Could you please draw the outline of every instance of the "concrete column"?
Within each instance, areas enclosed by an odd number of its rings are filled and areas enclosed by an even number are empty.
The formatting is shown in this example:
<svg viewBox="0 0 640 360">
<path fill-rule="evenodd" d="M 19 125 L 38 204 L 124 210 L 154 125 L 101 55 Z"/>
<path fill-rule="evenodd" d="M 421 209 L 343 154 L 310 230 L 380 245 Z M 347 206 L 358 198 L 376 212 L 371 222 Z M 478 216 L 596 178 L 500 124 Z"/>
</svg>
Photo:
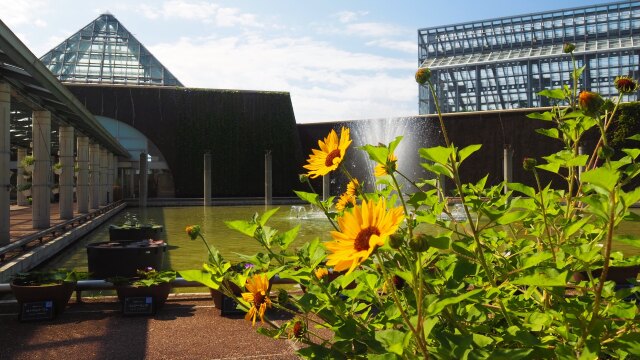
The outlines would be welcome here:
<svg viewBox="0 0 640 360">
<path fill-rule="evenodd" d="M 107 193 L 107 202 L 113 202 L 113 186 L 114 184 L 113 155 L 111 152 L 107 152 L 107 187 L 106 185 Z"/>
<path fill-rule="evenodd" d="M 108 151 L 104 148 L 100 146 L 100 161 L 99 159 L 100 167 L 100 193 L 99 197 L 100 201 L 100 205 L 103 206 L 107 205 L 108 201 L 107 202 L 108 188 Z"/>
<path fill-rule="evenodd" d="M 322 189 L 323 191 L 322 200 L 325 201 L 330 197 L 330 174 L 329 174 L 322 176 Z"/>
<path fill-rule="evenodd" d="M 10 188 L 9 166 L 10 156 L 10 119 L 11 89 L 9 84 L 5 83 L 0 83 L 0 246 L 9 244 L 10 240 Z M 21 178 L 21 173 L 17 175 Z"/>
<path fill-rule="evenodd" d="M 272 158 L 271 149 L 265 153 L 265 205 L 272 205 L 273 201 L 272 186 L 273 188 L 272 175 Z"/>
<path fill-rule="evenodd" d="M 78 170 L 76 188 L 76 194 L 78 213 L 88 213 L 89 207 L 89 194 L 90 190 L 89 183 L 89 139 L 85 136 L 78 136 L 77 141 L 77 156 Z"/>
<path fill-rule="evenodd" d="M 19 188 L 28 181 L 25 179 L 23 174 L 25 173 L 24 167 L 22 164 L 23 159 L 27 156 L 27 148 L 17 148 L 17 168 L 16 183 L 16 187 Z M 27 196 L 22 193 L 21 191 L 17 191 L 16 198 L 17 196 L 17 205 L 22 206 L 28 206 Z"/>
<path fill-rule="evenodd" d="M 89 146 L 89 209 L 99 209 L 99 183 L 100 179 L 99 172 L 99 145 L 92 142 Z"/>
<path fill-rule="evenodd" d="M 130 188 L 129 186 L 130 192 L 130 198 L 135 198 L 135 168 L 132 166 L 130 169 L 130 177 L 129 182 Z"/>
<path fill-rule="evenodd" d="M 510 145 L 506 144 L 503 151 L 503 178 L 506 183 L 503 190 L 505 194 L 508 192 L 508 188 L 506 184 L 508 182 L 513 182 L 513 156 L 514 152 Z"/>
<path fill-rule="evenodd" d="M 148 177 L 147 173 L 148 163 L 147 154 L 143 152 L 140 155 L 139 165 L 140 169 L 139 180 L 139 206 L 144 209 L 147 205 L 147 193 Z"/>
<path fill-rule="evenodd" d="M 51 113 L 48 111 L 33 111 L 33 124 L 32 133 L 33 145 L 34 167 L 32 178 L 32 218 L 33 228 L 37 229 L 48 228 L 50 225 L 50 211 L 51 183 L 50 178 L 52 173 L 51 168 Z"/>
<path fill-rule="evenodd" d="M 212 171 L 211 167 L 212 161 L 211 152 L 204 153 L 204 196 L 203 194 L 204 202 L 204 206 L 212 206 L 212 196 L 211 191 L 212 183 L 211 179 Z"/>
<path fill-rule="evenodd" d="M 73 219 L 73 200 L 74 166 L 74 128 L 70 126 L 59 126 L 59 160 L 62 166 L 62 171 L 59 177 L 59 203 L 60 219 Z"/>
</svg>

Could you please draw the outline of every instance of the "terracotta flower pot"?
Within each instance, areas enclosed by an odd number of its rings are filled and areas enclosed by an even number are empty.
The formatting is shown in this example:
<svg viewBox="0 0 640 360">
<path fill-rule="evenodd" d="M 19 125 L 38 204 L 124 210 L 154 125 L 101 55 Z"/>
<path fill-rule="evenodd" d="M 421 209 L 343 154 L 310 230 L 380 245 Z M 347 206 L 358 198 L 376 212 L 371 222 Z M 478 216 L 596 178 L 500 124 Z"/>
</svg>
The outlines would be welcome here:
<svg viewBox="0 0 640 360">
<path fill-rule="evenodd" d="M 218 309 L 222 309 L 223 301 L 224 296 L 222 292 L 216 289 L 210 289 L 210 293 L 214 303 L 215 308 Z M 241 296 L 242 290 L 236 284 L 231 282 L 227 282 L 226 284 L 236 297 L 237 296 Z"/>
<path fill-rule="evenodd" d="M 52 301 L 54 308 L 54 316 L 55 316 L 63 312 L 75 288 L 76 282 L 65 282 L 58 284 L 34 286 L 17 285 L 12 282 L 10 286 L 15 297 L 20 307 L 25 303 L 45 301 Z"/>
<path fill-rule="evenodd" d="M 125 298 L 138 297 L 152 297 L 153 303 L 152 314 L 155 314 L 165 303 L 171 290 L 171 283 L 162 283 L 157 285 L 147 287 L 145 286 L 133 286 L 129 285 L 117 286 L 116 289 L 117 295 L 124 308 Z"/>
</svg>

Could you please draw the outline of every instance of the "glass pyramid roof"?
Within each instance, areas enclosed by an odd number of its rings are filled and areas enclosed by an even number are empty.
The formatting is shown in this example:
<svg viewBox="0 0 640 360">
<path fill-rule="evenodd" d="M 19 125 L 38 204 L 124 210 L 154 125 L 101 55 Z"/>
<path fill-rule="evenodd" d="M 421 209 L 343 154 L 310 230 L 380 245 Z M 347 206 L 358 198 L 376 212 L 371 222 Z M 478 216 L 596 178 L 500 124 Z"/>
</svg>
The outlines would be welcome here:
<svg viewBox="0 0 640 360">
<path fill-rule="evenodd" d="M 184 86 L 181 82 L 174 77 L 112 14 L 103 14 L 40 58 L 41 62 L 62 82 L 134 85 L 174 86 Z"/>
</svg>

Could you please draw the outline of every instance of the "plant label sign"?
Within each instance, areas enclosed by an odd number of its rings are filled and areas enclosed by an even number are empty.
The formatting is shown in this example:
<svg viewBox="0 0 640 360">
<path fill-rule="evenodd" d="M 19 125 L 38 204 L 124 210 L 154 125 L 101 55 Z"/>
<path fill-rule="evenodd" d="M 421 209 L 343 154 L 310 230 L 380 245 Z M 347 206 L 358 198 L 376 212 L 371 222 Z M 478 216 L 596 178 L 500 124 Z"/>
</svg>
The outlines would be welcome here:
<svg viewBox="0 0 640 360">
<path fill-rule="evenodd" d="M 30 302 L 26 302 L 22 304 L 21 309 L 19 316 L 19 321 L 24 321 L 51 320 L 55 317 L 55 313 L 53 303 L 53 301 L 49 300 L 44 301 Z"/>
<path fill-rule="evenodd" d="M 244 310 L 237 309 L 235 300 L 227 296 L 223 295 L 222 298 L 222 302 L 221 315 L 234 315 L 245 314 Z"/>
<path fill-rule="evenodd" d="M 123 315 L 149 315 L 154 314 L 154 310 L 153 297 L 148 296 L 146 297 L 125 297 L 123 304 Z"/>
</svg>

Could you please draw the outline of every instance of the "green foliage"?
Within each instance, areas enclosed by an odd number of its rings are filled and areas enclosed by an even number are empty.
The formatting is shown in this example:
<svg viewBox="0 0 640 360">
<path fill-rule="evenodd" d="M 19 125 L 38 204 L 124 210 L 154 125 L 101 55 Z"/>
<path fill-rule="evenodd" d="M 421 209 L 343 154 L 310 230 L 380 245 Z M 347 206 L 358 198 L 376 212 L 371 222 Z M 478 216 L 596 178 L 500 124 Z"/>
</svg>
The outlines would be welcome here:
<svg viewBox="0 0 640 360">
<path fill-rule="evenodd" d="M 173 281 L 176 277 L 176 272 L 172 270 L 165 270 L 161 271 L 151 268 L 139 269 L 136 276 L 131 278 L 125 277 L 118 277 L 110 278 L 107 280 L 115 285 L 129 285 L 137 287 L 149 287 Z"/>
<path fill-rule="evenodd" d="M 618 102 L 603 101 L 606 113 L 579 110 L 576 85 L 583 68 L 573 71 L 574 86 L 540 92 L 562 106 L 529 117 L 552 122 L 553 128 L 538 132 L 559 142 L 563 150 L 527 162 L 527 169 L 536 182 L 534 187 L 516 183 L 489 185 L 486 177 L 474 183 L 464 183 L 460 176 L 461 164 L 481 148 L 477 144 L 459 150 L 445 136 L 445 145 L 418 150 L 424 167 L 433 177 L 446 176 L 454 183 L 455 202 L 444 199 L 438 181 L 416 178 L 411 190 L 399 187 L 396 177 L 408 178 L 394 169 L 377 182 L 385 187 L 373 193 L 357 192 L 358 202 L 353 209 L 337 211 L 331 201 L 321 201 L 316 193 L 296 192 L 300 198 L 321 208 L 335 229 L 333 242 L 325 245 L 316 239 L 295 250 L 289 247 L 298 229 L 281 233 L 267 225 L 270 212 L 246 221 L 232 221 L 228 226 L 256 240 L 265 250 L 246 257 L 256 266 L 256 272 L 299 282 L 305 293 L 272 298 L 272 306 L 291 313 L 306 324 L 304 335 L 292 332 L 293 321 L 282 324 L 269 323 L 271 329 L 260 332 L 273 337 L 293 337 L 306 345 L 297 353 L 304 358 L 393 359 L 433 358 L 452 359 L 554 359 L 632 358 L 640 352 L 640 315 L 637 305 L 629 300 L 640 294 L 640 289 L 619 286 L 607 276 L 618 269 L 629 270 L 640 263 L 640 256 L 628 257 L 611 250 L 614 239 L 638 247 L 638 236 L 615 233 L 621 220 L 640 221 L 628 208 L 640 200 L 640 188 L 626 188 L 639 175 L 638 149 L 626 148 L 615 157 L 598 158 L 598 149 L 581 156 L 578 150 L 587 131 L 599 130 L 598 148 L 608 146 L 608 131 L 618 109 Z M 385 164 L 401 138 L 390 144 L 367 145 L 360 148 L 379 164 Z M 399 207 L 405 215 L 398 229 L 388 237 L 380 235 L 380 219 L 390 219 Z M 228 276 L 226 265 L 210 254 L 210 277 L 217 286 Z M 549 171 L 566 183 L 561 190 L 540 182 L 539 171 Z M 379 198 L 391 209 L 381 215 L 363 205 Z M 338 272 L 328 264 L 350 269 L 340 262 L 358 262 L 352 271 Z M 353 218 L 364 217 L 363 223 L 354 225 Z M 379 241 L 372 250 L 370 241 Z"/>
<path fill-rule="evenodd" d="M 59 284 L 66 282 L 71 282 L 75 283 L 79 280 L 83 280 L 88 278 L 88 273 L 64 269 L 54 269 L 56 270 L 26 272 L 18 273 L 12 277 L 12 283 L 22 286 L 43 286 Z"/>
</svg>

